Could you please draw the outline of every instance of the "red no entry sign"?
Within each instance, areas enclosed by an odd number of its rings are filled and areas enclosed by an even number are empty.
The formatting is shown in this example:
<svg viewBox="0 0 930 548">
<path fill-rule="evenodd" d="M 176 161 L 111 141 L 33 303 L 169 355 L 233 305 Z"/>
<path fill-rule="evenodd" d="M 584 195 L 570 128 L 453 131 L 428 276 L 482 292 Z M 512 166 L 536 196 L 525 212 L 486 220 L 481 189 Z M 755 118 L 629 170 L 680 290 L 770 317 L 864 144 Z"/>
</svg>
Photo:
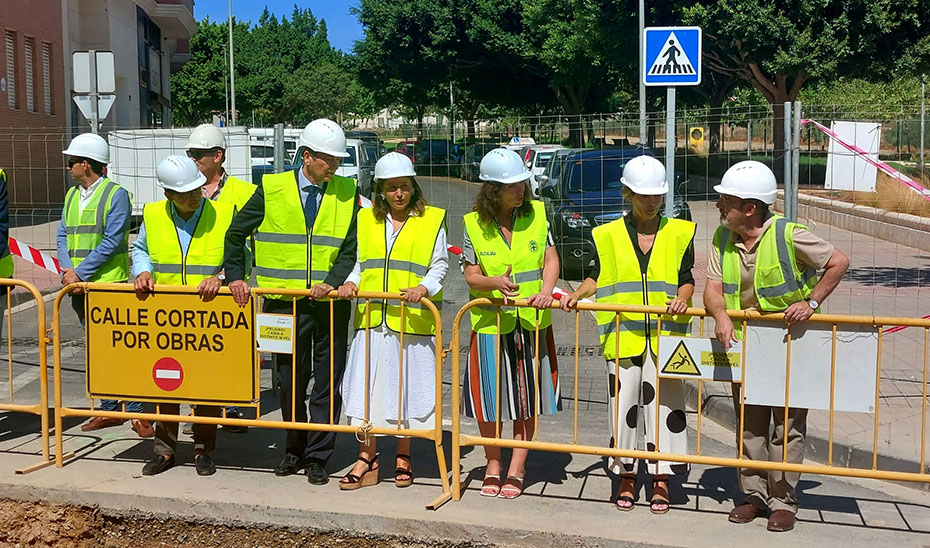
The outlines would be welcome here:
<svg viewBox="0 0 930 548">
<path fill-rule="evenodd" d="M 183 381 L 184 377 L 183 369 L 181 365 L 176 359 L 169 357 L 163 357 L 155 363 L 152 374 L 155 384 L 161 389 L 165 391 L 173 391 L 180 387 Z"/>
</svg>

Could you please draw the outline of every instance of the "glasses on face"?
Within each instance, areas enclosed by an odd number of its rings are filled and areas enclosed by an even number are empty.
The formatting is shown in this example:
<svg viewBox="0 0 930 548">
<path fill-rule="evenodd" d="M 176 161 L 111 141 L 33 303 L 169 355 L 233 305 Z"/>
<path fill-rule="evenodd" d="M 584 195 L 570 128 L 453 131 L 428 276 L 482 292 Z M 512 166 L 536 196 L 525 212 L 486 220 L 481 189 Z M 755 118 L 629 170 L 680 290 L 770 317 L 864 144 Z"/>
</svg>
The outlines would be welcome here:
<svg viewBox="0 0 930 548">
<path fill-rule="evenodd" d="M 209 150 L 192 149 L 187 151 L 187 156 L 194 160 L 199 160 L 206 156 L 209 156 L 212 152 Z"/>
<path fill-rule="evenodd" d="M 73 167 L 75 164 L 79 164 L 83 162 L 83 160 L 78 158 L 68 158 L 67 161 L 67 165 L 69 169 Z"/>
</svg>

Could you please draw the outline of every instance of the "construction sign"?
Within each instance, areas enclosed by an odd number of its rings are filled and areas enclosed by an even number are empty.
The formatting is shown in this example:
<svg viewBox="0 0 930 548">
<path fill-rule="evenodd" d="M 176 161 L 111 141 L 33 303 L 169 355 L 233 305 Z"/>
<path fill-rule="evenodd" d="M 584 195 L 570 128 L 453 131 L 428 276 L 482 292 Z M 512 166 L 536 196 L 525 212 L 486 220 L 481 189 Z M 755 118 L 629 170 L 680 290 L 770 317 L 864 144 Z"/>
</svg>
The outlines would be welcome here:
<svg viewBox="0 0 930 548">
<path fill-rule="evenodd" d="M 88 397 L 137 401 L 164 401 L 198 403 L 250 404 L 258 400 L 258 383 L 253 342 L 252 305 L 240 309 L 229 294 L 217 295 L 211 302 L 204 302 L 195 294 L 159 291 L 140 299 L 135 294 L 122 291 L 88 290 L 86 302 L 86 384 Z"/>
<path fill-rule="evenodd" d="M 723 346 L 715 339 L 668 336 L 662 336 L 659 342 L 658 367 L 660 377 L 697 379 L 740 382 L 741 378 L 741 343 L 736 343 L 728 350 L 724 350 Z"/>
</svg>

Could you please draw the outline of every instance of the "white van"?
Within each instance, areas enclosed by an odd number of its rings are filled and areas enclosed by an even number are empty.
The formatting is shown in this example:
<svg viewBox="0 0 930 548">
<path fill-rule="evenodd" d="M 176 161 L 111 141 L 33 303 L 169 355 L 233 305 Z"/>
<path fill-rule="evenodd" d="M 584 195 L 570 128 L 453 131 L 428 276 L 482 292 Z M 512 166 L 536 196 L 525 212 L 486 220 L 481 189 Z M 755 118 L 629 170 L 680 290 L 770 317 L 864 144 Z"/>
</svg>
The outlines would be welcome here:
<svg viewBox="0 0 930 548">
<path fill-rule="evenodd" d="M 346 142 L 346 151 L 350 156 L 340 159 L 340 166 L 335 174 L 356 179 L 361 196 L 370 196 L 373 181 L 374 167 L 378 159 L 377 152 L 377 146 L 367 145 L 362 140 L 349 138 Z"/>
<path fill-rule="evenodd" d="M 250 128 L 248 131 L 249 136 L 251 165 L 256 166 L 272 165 L 274 161 L 274 128 Z M 301 130 L 293 128 L 284 128 L 285 164 L 290 165 L 294 163 L 294 155 L 297 148 L 297 144 Z"/>
</svg>

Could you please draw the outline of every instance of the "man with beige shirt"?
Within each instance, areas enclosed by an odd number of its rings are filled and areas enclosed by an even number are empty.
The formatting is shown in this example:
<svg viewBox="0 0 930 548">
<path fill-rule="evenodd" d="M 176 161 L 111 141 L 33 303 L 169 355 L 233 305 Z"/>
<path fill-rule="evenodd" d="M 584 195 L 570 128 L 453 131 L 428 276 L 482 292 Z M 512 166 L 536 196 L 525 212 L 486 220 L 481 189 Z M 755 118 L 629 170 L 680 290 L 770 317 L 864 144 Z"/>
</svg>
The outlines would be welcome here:
<svg viewBox="0 0 930 548">
<path fill-rule="evenodd" d="M 735 326 L 725 311 L 753 309 L 763 312 L 783 312 L 788 325 L 808 320 L 836 287 L 849 266 L 849 259 L 829 243 L 810 232 L 808 228 L 768 211 L 777 193 L 775 176 L 766 165 L 753 161 L 744 161 L 731 166 L 715 189 L 720 195 L 717 205 L 721 215 L 721 224 L 714 236 L 713 256 L 708 260 L 707 281 L 703 297 L 705 307 L 715 320 L 715 337 L 727 348 L 741 337 L 740 329 Z M 739 470 L 739 485 L 747 500 L 730 511 L 729 520 L 735 523 L 747 523 L 769 512 L 768 531 L 790 531 L 794 526 L 797 509 L 796 487 L 800 474 L 743 468 Z M 784 428 L 788 428 L 787 459 L 788 463 L 802 463 L 804 454 L 807 409 L 790 408 L 785 426 L 784 408 L 746 404 L 743 415 L 743 454 L 750 460 L 781 460 Z M 734 403 L 738 410 L 741 401 L 739 385 L 734 384 Z M 817 270 L 824 270 L 823 277 L 817 278 Z M 770 436 L 771 422 L 776 426 Z"/>
</svg>

